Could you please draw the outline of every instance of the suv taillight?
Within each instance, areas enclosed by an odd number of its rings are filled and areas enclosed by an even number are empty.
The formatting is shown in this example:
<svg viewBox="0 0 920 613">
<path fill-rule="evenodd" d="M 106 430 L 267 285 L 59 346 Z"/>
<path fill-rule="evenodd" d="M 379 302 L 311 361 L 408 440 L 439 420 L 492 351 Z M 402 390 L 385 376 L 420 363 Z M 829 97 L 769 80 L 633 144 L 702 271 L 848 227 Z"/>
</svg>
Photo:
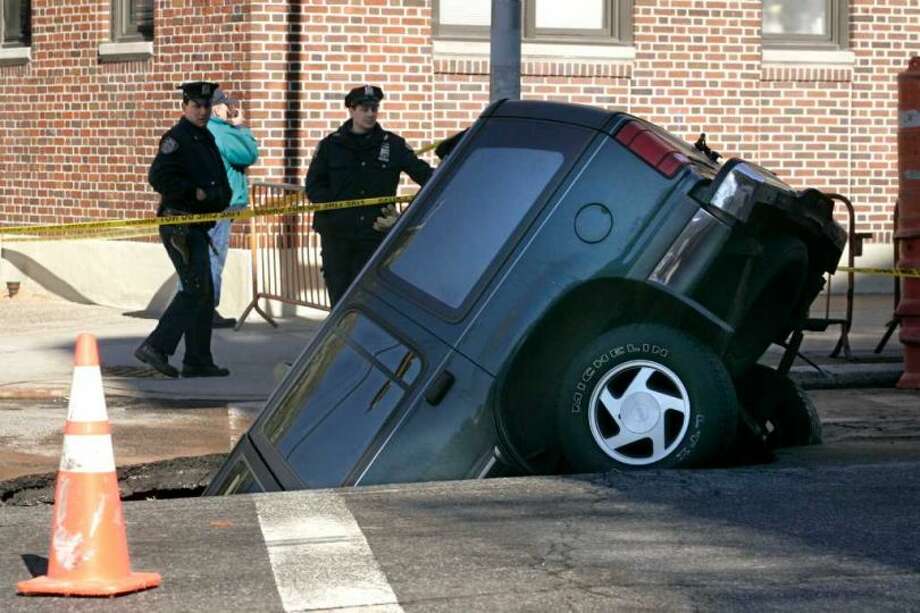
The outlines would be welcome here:
<svg viewBox="0 0 920 613">
<path fill-rule="evenodd" d="M 689 160 L 686 156 L 675 149 L 651 130 L 636 121 L 629 121 L 616 134 L 615 139 L 667 178 L 673 178 Z"/>
</svg>

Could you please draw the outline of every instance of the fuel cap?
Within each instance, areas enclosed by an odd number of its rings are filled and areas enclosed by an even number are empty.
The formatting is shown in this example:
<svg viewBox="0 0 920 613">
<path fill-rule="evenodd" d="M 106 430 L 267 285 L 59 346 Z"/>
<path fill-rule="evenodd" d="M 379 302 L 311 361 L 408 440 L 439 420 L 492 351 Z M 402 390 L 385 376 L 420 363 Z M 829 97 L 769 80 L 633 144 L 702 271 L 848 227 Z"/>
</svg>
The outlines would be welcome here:
<svg viewBox="0 0 920 613">
<path fill-rule="evenodd" d="M 612 228 L 613 222 L 613 218 L 611 213 L 605 205 L 598 203 L 591 203 L 583 206 L 578 212 L 575 219 L 575 231 L 578 237 L 583 241 L 587 243 L 596 243 L 601 241 L 608 236 Z"/>
</svg>

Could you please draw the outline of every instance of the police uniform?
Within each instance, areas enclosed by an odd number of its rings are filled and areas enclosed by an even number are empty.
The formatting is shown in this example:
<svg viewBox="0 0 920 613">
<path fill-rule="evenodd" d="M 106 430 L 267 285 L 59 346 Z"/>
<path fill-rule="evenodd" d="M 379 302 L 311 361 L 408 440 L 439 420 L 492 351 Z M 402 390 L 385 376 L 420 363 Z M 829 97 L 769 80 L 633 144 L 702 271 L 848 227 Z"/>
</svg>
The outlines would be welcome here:
<svg viewBox="0 0 920 613">
<path fill-rule="evenodd" d="M 178 372 L 167 361 L 175 351 L 184 334 L 186 350 L 183 361 L 182 376 L 224 376 L 230 372 L 214 365 L 210 349 L 214 299 L 211 283 L 208 230 L 213 226 L 212 222 L 192 224 L 161 225 L 159 231 L 161 239 L 181 281 L 181 288 L 162 315 L 156 328 L 134 354 L 137 358 L 169 376 L 177 376 Z M 221 212 L 229 206 L 232 194 L 221 157 L 213 137 L 206 127 L 198 127 L 183 116 L 177 124 L 162 136 L 157 154 L 149 170 L 148 181 L 162 197 L 157 216 Z M 206 82 L 194 82 L 181 85 L 185 98 L 209 106 L 212 93 L 218 84 Z M 197 196 L 199 188 L 206 197 L 200 201 Z"/>
<path fill-rule="evenodd" d="M 312 203 L 394 196 L 397 191 L 401 173 L 406 172 L 418 185 L 424 185 L 434 171 L 427 163 L 418 158 L 403 138 L 376 125 L 370 132 L 361 135 L 353 132 L 350 118 L 335 132 L 321 140 L 310 163 L 305 183 L 306 194 Z M 383 206 L 373 205 L 314 213 L 313 227 L 321 236 L 323 272 L 331 302 L 335 305 L 380 244 L 386 234 L 373 228 L 375 220 L 381 216 Z M 345 99 L 346 106 L 351 107 L 364 103 L 377 104 L 384 97 L 380 87 L 363 86 L 352 89 Z"/>
</svg>

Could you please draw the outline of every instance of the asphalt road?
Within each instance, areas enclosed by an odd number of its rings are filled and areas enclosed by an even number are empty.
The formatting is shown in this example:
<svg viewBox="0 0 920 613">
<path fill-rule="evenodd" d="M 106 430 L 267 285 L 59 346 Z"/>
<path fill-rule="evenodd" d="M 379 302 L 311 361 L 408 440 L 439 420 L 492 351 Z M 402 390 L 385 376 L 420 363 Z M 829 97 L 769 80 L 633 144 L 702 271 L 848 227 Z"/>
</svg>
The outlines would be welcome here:
<svg viewBox="0 0 920 613">
<path fill-rule="evenodd" d="M 3 507 L 0 520 L 0 611 L 248 611 L 349 610 L 375 611 L 502 610 L 755 610 L 772 609 L 905 611 L 920 609 L 920 537 L 916 528 L 916 510 L 920 504 L 920 392 L 863 389 L 811 391 L 824 423 L 825 446 L 781 451 L 773 464 L 727 470 L 624 473 L 584 478 L 549 477 L 289 493 L 225 498 L 127 502 L 125 506 L 134 569 L 160 571 L 164 582 L 158 589 L 109 600 L 16 597 L 15 583 L 43 571 L 50 535 L 50 507 Z M 176 437 L 210 428 L 214 444 L 223 447 L 233 427 L 226 411 L 203 408 L 160 412 L 113 406 L 116 452 L 141 457 L 148 419 Z M 37 446 L 9 448 L 54 462 L 60 417 L 9 404 L 5 423 L 26 423 Z M 133 340 L 119 328 L 112 333 L 113 364 L 120 365 L 118 350 L 131 347 Z M 32 354 L 34 364 L 47 364 L 47 351 L 68 354 L 64 342 Z M 62 360 L 59 379 L 65 382 L 69 358 Z"/>
<path fill-rule="evenodd" d="M 160 588 L 111 600 L 15 597 L 14 582 L 28 578 L 47 553 L 50 509 L 8 508 L 0 517 L 0 577 L 6 588 L 0 595 L 0 611 L 118 611 L 317 610 L 355 607 L 368 611 L 621 610 L 643 608 L 674 610 L 774 609 L 841 610 L 916 610 L 920 605 L 920 533 L 916 529 L 916 509 L 920 500 L 920 461 L 872 465 L 631 473 L 586 479 L 546 477 L 131 503 L 125 505 L 134 569 L 159 571 L 164 578 Z"/>
<path fill-rule="evenodd" d="M 0 611 L 188 611 L 411 610 L 695 610 L 772 609 L 905 611 L 920 609 L 920 533 L 916 528 L 916 510 L 920 505 L 920 391 L 876 390 L 812 390 L 824 425 L 825 445 L 780 451 L 772 464 L 722 470 L 644 472 L 580 478 L 548 477 L 139 502 L 125 503 L 133 567 L 162 573 L 162 587 L 108 601 L 16 597 L 15 583 L 43 570 L 50 537 L 50 507 L 3 507 L 0 523 Z"/>
</svg>

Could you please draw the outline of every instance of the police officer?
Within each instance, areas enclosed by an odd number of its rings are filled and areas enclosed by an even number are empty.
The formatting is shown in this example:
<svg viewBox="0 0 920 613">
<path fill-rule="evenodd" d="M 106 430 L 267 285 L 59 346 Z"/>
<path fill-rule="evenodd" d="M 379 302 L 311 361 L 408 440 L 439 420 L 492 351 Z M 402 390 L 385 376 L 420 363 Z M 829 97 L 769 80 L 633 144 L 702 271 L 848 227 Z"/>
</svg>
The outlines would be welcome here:
<svg viewBox="0 0 920 613">
<path fill-rule="evenodd" d="M 344 99 L 350 118 L 336 131 L 321 140 L 313 156 L 304 185 L 309 199 L 313 203 L 392 196 L 396 194 L 401 173 L 406 172 L 418 185 L 424 185 L 434 171 L 427 163 L 419 159 L 400 136 L 382 129 L 377 122 L 378 108 L 384 94 L 380 87 L 365 85 L 350 90 Z M 321 236 L 323 273 L 332 305 L 337 303 L 384 238 L 386 229 L 396 220 L 395 208 L 372 205 L 314 213 L 313 227 Z"/>
<path fill-rule="evenodd" d="M 185 352 L 181 374 L 185 377 L 227 376 L 229 371 L 214 364 L 210 349 L 214 299 L 209 260 L 210 244 L 207 231 L 215 224 L 207 223 L 161 225 L 159 231 L 161 239 L 182 283 L 181 288 L 162 315 L 156 328 L 135 352 L 136 358 L 168 376 L 177 378 L 179 371 L 169 363 L 169 358 L 176 350 L 181 337 L 185 336 Z M 149 170 L 148 182 L 162 196 L 157 215 L 163 217 L 199 213 L 221 212 L 229 206 L 232 194 L 220 153 L 213 137 L 206 127 L 211 114 L 211 97 L 218 84 L 200 81 L 183 84 L 183 116 L 176 125 L 162 136 L 157 154 Z"/>
</svg>

